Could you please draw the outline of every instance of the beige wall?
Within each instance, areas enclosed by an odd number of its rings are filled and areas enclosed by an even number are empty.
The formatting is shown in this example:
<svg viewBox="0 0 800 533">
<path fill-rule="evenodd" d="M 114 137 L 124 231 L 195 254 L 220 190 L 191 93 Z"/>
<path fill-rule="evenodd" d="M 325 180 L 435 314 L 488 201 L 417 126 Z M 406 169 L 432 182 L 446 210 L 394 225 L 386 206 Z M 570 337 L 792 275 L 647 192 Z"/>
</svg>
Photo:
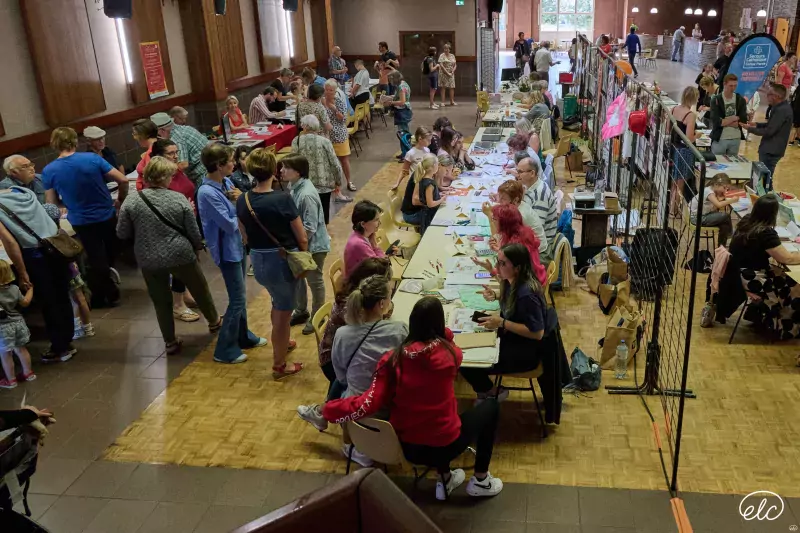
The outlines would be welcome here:
<svg viewBox="0 0 800 533">
<path fill-rule="evenodd" d="M 345 55 L 378 55 L 377 42 L 386 41 L 393 52 L 400 53 L 399 31 L 456 31 L 456 55 L 475 55 L 476 24 L 475 19 L 475 0 L 466 0 L 465 6 L 455 6 L 455 0 L 332 0 L 335 42 L 342 48 Z"/>
</svg>

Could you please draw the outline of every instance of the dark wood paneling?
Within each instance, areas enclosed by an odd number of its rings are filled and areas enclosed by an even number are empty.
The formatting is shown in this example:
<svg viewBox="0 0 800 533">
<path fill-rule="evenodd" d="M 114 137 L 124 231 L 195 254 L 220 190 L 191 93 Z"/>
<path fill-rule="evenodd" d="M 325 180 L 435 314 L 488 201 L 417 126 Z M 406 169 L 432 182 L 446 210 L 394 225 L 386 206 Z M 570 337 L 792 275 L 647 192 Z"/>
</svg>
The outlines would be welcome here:
<svg viewBox="0 0 800 533">
<path fill-rule="evenodd" d="M 147 88 L 140 50 L 140 43 L 149 42 L 158 42 L 168 90 L 171 95 L 174 91 L 174 87 L 161 4 L 161 0 L 133 0 L 133 15 L 131 19 L 123 19 L 122 24 L 125 32 L 132 73 L 132 82 L 130 86 L 131 95 L 135 104 L 141 104 L 151 101 Z"/>
<path fill-rule="evenodd" d="M 228 92 L 232 92 L 247 88 L 255 85 L 266 84 L 271 82 L 278 78 L 280 69 L 277 69 L 270 72 L 263 73 L 255 76 L 234 80 L 228 83 L 227 88 Z M 297 73 L 301 73 L 304 68 L 317 68 L 317 61 L 312 61 L 292 66 L 292 70 Z"/>
<path fill-rule="evenodd" d="M 0 116 L 0 137 L 5 135 L 5 132 L 4 127 L 2 122 L 2 118 Z"/>
<path fill-rule="evenodd" d="M 215 16 L 216 27 L 219 35 L 223 36 L 220 42 L 224 75 L 226 81 L 232 80 L 244 77 L 248 75 L 241 13 L 239 0 L 227 0 L 226 14 Z"/>
<path fill-rule="evenodd" d="M 255 18 L 255 28 L 256 34 L 258 55 L 260 70 L 262 73 L 267 71 L 263 49 L 263 40 L 261 24 L 259 13 L 258 0 L 250 0 L 252 3 L 252 8 Z"/>
<path fill-rule="evenodd" d="M 212 94 L 214 100 L 223 100 L 226 96 L 226 83 L 222 55 L 220 51 L 220 38 L 215 19 L 214 8 L 214 0 L 178 0 L 183 30 L 183 34 L 193 91 Z"/>
<path fill-rule="evenodd" d="M 187 106 L 198 102 L 211 100 L 213 96 L 209 94 L 193 93 L 184 95 L 155 100 L 153 102 L 115 113 L 69 123 L 61 123 L 67 125 L 80 132 L 86 127 L 91 125 L 106 128 L 133 121 L 140 118 L 149 116 L 157 112 L 167 111 L 174 106 Z M 44 146 L 49 143 L 51 131 L 46 130 L 0 142 L 0 158 L 13 154 Z"/>
<path fill-rule="evenodd" d="M 106 107 L 85 4 L 83 0 L 20 0 L 21 11 L 46 124 L 54 127 L 88 115 L 104 111 Z"/>
<path fill-rule="evenodd" d="M 315 58 L 318 63 L 321 73 L 327 73 L 327 61 L 331 54 L 334 45 L 333 40 L 333 23 L 331 7 L 331 0 L 310 0 L 312 30 Z M 358 31 L 355 27 L 353 31 Z"/>
<path fill-rule="evenodd" d="M 306 35 L 306 31 L 304 13 L 304 2 L 301 0 L 298 3 L 298 10 L 293 13 L 289 13 L 289 23 L 292 29 L 292 38 L 294 55 L 291 59 L 291 64 L 296 65 L 308 61 L 308 51 Z"/>
</svg>

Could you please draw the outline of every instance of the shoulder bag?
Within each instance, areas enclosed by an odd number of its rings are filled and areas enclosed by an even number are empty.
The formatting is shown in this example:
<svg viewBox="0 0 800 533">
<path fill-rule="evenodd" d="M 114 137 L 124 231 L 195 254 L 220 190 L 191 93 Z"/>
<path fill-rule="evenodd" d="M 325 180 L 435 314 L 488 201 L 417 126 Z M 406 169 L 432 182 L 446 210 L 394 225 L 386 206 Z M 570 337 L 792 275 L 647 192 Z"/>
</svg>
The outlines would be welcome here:
<svg viewBox="0 0 800 533">
<path fill-rule="evenodd" d="M 189 242 L 193 249 L 195 248 L 194 244 L 185 229 L 175 224 L 169 220 L 160 213 L 147 197 L 143 190 L 139 192 L 139 196 L 147 206 L 156 216 L 162 223 L 183 237 Z M 204 243 L 201 247 L 205 248 Z"/>
<path fill-rule="evenodd" d="M 245 193 L 245 200 L 248 211 L 255 222 L 270 239 L 273 243 L 277 245 L 281 256 L 287 260 L 290 269 L 294 277 L 298 279 L 306 276 L 309 271 L 313 271 L 318 268 L 311 253 L 307 251 L 287 251 L 273 235 L 261 222 L 256 215 L 253 209 L 249 198 L 250 192 Z"/>
<path fill-rule="evenodd" d="M 347 387 L 336 379 L 334 381 L 331 385 L 326 401 L 334 400 L 340 398 L 347 388 Z M 357 346 L 348 359 L 347 364 L 345 365 L 345 369 L 349 368 L 351 362 L 355 355 L 369 336 L 377 324 L 382 321 L 379 320 L 372 325 Z"/>
<path fill-rule="evenodd" d="M 65 231 L 60 228 L 54 236 L 42 238 L 35 232 L 14 213 L 0 202 L 0 208 L 21 228 L 33 237 L 38 243 L 40 248 L 49 256 L 71 262 L 83 253 L 83 246 L 79 241 L 68 235 Z"/>
</svg>

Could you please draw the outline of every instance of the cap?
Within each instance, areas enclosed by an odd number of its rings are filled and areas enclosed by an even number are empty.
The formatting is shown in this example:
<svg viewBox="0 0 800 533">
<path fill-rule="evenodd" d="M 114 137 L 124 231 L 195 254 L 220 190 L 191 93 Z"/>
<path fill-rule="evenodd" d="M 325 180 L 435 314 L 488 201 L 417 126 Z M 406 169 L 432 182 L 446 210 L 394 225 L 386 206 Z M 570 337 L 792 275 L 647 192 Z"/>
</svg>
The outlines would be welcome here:
<svg viewBox="0 0 800 533">
<path fill-rule="evenodd" d="M 88 139 L 93 140 L 100 139 L 106 136 L 106 132 L 102 129 L 98 127 L 94 126 L 88 126 L 83 131 L 83 136 Z"/>
<path fill-rule="evenodd" d="M 683 26 L 680 26 L 680 29 L 683 30 L 685 29 L 685 26 L 681 25 Z"/>
<path fill-rule="evenodd" d="M 165 112 L 160 112 L 154 114 L 150 116 L 150 120 L 154 122 L 156 126 L 160 128 L 172 125 L 173 121 L 171 117 Z"/>
</svg>

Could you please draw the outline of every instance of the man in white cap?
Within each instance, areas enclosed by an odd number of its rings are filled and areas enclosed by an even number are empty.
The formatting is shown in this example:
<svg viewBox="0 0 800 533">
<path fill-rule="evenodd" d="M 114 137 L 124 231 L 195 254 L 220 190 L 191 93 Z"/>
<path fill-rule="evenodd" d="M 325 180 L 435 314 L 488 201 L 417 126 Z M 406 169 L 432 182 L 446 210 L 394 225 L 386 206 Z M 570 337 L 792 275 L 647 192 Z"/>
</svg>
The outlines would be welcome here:
<svg viewBox="0 0 800 533">
<path fill-rule="evenodd" d="M 201 153 L 209 141 L 204 135 L 191 126 L 175 124 L 172 118 L 167 113 L 161 112 L 150 116 L 150 118 L 158 128 L 158 137 L 163 138 L 168 138 L 175 142 L 179 150 L 179 168 L 199 187 L 207 173 L 201 161 Z"/>
<path fill-rule="evenodd" d="M 106 145 L 106 132 L 101 128 L 94 126 L 89 126 L 83 130 L 83 135 L 87 142 L 87 152 L 94 152 L 108 162 L 112 167 L 117 169 L 124 174 L 124 166 L 118 163 L 116 154 L 111 148 Z"/>
<path fill-rule="evenodd" d="M 681 26 L 673 35 L 671 61 L 682 61 L 683 57 L 683 49 L 685 38 L 685 26 Z"/>
</svg>

